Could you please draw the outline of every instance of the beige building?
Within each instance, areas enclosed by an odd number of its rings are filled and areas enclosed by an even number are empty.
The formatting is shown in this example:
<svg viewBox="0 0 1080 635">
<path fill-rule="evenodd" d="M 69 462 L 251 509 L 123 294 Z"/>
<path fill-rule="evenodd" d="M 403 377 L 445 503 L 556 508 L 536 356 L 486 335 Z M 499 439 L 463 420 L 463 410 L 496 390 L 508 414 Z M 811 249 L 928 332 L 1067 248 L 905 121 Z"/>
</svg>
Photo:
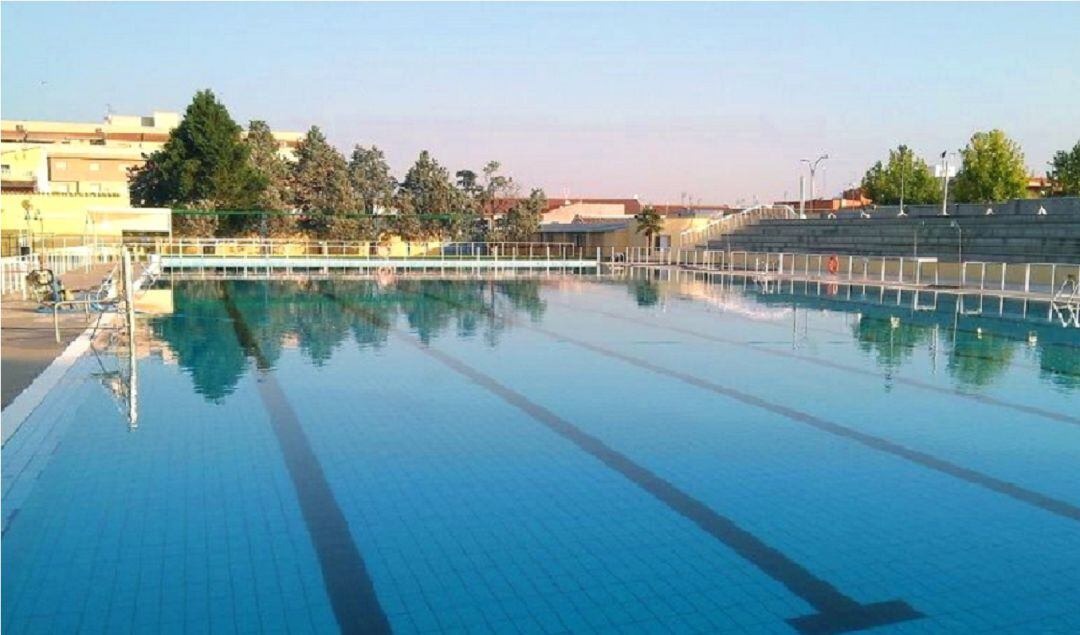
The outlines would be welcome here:
<svg viewBox="0 0 1080 635">
<path fill-rule="evenodd" d="M 6 244 L 17 241 L 25 243 L 31 234 L 38 236 L 74 236 L 88 234 L 159 233 L 163 231 L 160 215 L 152 216 L 131 212 L 128 182 L 130 170 L 143 164 L 147 155 L 162 148 L 182 117 L 176 112 L 155 112 L 148 116 L 109 115 L 100 123 L 12 120 L 0 120 L 0 224 Z M 274 132 L 283 157 L 290 158 L 303 136 L 301 132 Z"/>
<path fill-rule="evenodd" d="M 180 114 L 170 112 L 155 112 L 149 116 L 108 115 L 102 123 L 88 123 L 18 120 L 0 120 L 0 151 L 4 191 L 31 191 L 41 193 L 116 193 L 126 195 L 129 169 L 142 165 L 146 155 L 162 148 L 169 137 L 170 132 L 180 123 Z M 274 132 L 283 156 L 290 157 L 304 135 L 299 132 Z"/>
<path fill-rule="evenodd" d="M 611 217 L 577 218 L 569 223 L 543 223 L 534 240 L 550 243 L 565 243 L 588 249 L 601 249 L 605 254 L 610 250 L 617 252 L 630 248 L 649 247 L 647 236 L 637 231 L 637 222 L 631 217 Z M 660 233 L 653 237 L 652 247 L 656 249 L 693 249 L 695 244 L 684 244 L 683 233 L 704 228 L 718 217 L 711 214 L 685 214 L 687 215 L 662 217 L 663 226 Z"/>
</svg>

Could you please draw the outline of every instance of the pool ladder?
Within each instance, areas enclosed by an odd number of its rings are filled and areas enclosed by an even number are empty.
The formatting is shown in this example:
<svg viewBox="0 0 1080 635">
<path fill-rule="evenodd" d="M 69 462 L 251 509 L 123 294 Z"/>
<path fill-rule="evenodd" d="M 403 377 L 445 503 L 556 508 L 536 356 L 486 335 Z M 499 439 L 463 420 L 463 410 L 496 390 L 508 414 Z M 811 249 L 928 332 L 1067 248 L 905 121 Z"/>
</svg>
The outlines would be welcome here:
<svg viewBox="0 0 1080 635">
<path fill-rule="evenodd" d="M 1070 274 L 1055 294 L 1051 302 L 1051 309 L 1063 326 L 1080 328 L 1080 286 L 1075 278 Z"/>
</svg>

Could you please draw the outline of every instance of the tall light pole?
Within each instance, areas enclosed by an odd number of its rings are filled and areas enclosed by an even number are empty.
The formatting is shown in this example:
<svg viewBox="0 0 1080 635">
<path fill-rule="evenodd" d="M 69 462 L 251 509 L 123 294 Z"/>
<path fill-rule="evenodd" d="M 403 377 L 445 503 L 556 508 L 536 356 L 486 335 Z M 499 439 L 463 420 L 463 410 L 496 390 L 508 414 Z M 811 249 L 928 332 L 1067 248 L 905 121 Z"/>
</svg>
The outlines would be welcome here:
<svg viewBox="0 0 1080 635">
<path fill-rule="evenodd" d="M 948 160 L 948 151 L 943 151 L 941 154 L 942 163 L 939 167 L 940 172 L 943 182 L 943 198 L 941 216 L 948 216 L 947 208 L 948 192 L 948 186 L 949 178 L 955 174 L 955 167 L 950 167 Z"/>
<path fill-rule="evenodd" d="M 901 147 L 900 155 L 901 165 L 901 180 L 900 189 L 899 212 L 898 216 L 902 217 L 906 215 L 904 211 L 905 180 L 906 170 L 905 152 L 903 147 Z"/>
<path fill-rule="evenodd" d="M 811 207 L 816 196 L 815 181 L 815 175 L 818 167 L 821 162 L 829 158 L 829 154 L 824 154 L 812 161 L 808 159 L 801 159 L 801 162 L 807 164 L 810 172 L 810 192 Z"/>
<path fill-rule="evenodd" d="M 805 210 L 805 176 L 800 175 L 799 180 L 799 219 L 806 219 Z"/>
</svg>

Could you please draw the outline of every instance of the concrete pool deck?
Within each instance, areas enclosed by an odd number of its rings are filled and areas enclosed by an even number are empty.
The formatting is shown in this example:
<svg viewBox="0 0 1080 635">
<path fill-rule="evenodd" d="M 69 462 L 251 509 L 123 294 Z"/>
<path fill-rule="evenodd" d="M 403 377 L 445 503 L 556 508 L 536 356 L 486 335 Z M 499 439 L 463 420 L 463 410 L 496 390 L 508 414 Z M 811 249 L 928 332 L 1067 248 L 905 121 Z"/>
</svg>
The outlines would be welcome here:
<svg viewBox="0 0 1080 635">
<path fill-rule="evenodd" d="M 5 409 L 92 323 L 83 311 L 65 311 L 60 314 L 60 343 L 56 342 L 55 337 L 52 312 L 38 312 L 38 303 L 16 297 L 4 298 L 0 310 L 0 394 L 0 408 Z M 71 271 L 60 276 L 66 288 L 76 290 L 88 289 L 100 284 L 113 266 L 106 264 L 91 267 L 89 271 Z M 91 320 L 96 319 L 97 314 L 91 313 Z"/>
</svg>

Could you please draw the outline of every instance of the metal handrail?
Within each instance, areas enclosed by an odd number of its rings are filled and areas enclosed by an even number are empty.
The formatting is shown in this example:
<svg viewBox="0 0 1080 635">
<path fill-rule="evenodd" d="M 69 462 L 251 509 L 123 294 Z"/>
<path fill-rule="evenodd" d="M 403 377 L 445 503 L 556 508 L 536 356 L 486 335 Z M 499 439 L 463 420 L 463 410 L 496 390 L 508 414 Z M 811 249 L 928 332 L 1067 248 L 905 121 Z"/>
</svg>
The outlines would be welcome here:
<svg viewBox="0 0 1080 635">
<path fill-rule="evenodd" d="M 762 204 L 750 207 L 734 214 L 721 217 L 711 221 L 703 227 L 686 229 L 679 234 L 680 246 L 688 244 L 696 245 L 713 237 L 724 234 L 731 230 L 755 223 L 764 218 L 794 218 L 798 216 L 790 205 L 766 205 Z"/>
</svg>

